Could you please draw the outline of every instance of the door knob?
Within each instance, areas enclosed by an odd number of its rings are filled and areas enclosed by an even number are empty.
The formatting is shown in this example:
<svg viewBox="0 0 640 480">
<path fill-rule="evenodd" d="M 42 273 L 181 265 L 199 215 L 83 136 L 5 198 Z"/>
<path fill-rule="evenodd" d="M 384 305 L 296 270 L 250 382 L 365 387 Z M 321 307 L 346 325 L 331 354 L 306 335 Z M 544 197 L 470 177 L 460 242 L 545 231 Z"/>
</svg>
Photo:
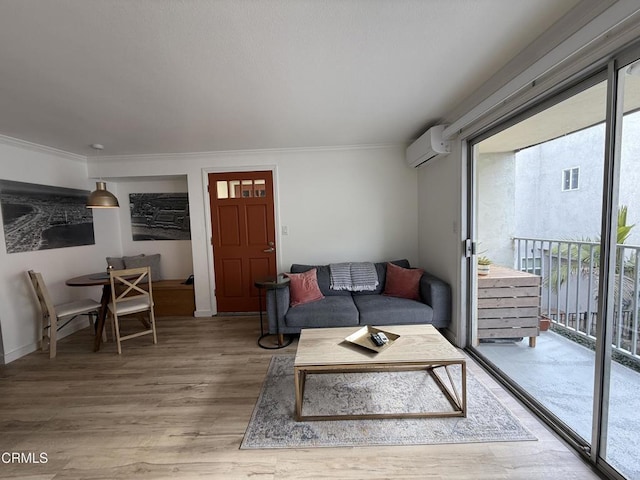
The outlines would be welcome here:
<svg viewBox="0 0 640 480">
<path fill-rule="evenodd" d="M 268 242 L 269 248 L 262 251 L 265 253 L 271 253 L 275 252 L 275 246 L 274 242 L 270 242 L 272 241 Z"/>
</svg>

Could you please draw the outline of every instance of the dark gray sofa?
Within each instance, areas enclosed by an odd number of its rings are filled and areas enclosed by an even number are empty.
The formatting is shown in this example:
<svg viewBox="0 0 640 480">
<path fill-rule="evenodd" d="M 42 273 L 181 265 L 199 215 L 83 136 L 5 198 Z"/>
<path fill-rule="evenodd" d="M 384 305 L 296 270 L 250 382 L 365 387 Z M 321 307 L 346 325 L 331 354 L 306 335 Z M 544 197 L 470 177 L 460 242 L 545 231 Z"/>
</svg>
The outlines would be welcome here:
<svg viewBox="0 0 640 480">
<path fill-rule="evenodd" d="M 290 294 L 288 286 L 278 290 L 270 290 L 266 292 L 269 334 L 289 334 L 298 333 L 304 328 L 337 327 L 368 325 L 432 324 L 438 328 L 446 328 L 450 323 L 451 298 L 450 285 L 428 273 L 422 275 L 420 283 L 420 301 L 382 295 L 385 286 L 386 270 L 386 262 L 375 263 L 379 284 L 375 291 L 352 292 L 330 289 L 330 270 L 329 265 L 316 266 L 295 264 L 291 266 L 290 273 L 302 273 L 316 267 L 319 288 L 326 298 L 290 308 Z M 410 268 L 408 260 L 398 260 L 391 262 L 404 268 Z"/>
</svg>

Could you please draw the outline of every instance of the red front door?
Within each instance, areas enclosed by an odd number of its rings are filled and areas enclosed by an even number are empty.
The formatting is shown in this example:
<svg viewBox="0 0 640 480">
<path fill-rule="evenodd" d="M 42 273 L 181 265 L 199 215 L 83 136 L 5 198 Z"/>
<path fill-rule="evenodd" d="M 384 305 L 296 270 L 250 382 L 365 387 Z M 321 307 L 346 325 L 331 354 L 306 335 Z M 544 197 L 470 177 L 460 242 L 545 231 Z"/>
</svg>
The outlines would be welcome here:
<svg viewBox="0 0 640 480">
<path fill-rule="evenodd" d="M 209 173 L 209 191 L 211 214 L 213 254 L 215 271 L 217 310 L 221 312 L 253 312 L 259 310 L 259 292 L 253 285 L 257 279 L 276 274 L 275 237 L 275 228 L 272 171 L 256 172 Z"/>
</svg>

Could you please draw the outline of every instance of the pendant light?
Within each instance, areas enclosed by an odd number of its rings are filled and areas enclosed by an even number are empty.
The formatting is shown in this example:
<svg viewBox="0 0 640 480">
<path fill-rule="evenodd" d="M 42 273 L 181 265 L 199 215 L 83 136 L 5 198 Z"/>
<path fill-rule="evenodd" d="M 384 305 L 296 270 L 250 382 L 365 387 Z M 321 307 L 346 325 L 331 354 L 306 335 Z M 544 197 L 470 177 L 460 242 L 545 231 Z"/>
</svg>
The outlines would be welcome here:
<svg viewBox="0 0 640 480">
<path fill-rule="evenodd" d="M 99 181 L 96 182 L 96 190 L 89 195 L 86 205 L 87 208 L 118 208 L 119 204 L 116 197 L 106 189 L 106 183 L 103 181 L 101 176 Z M 103 145 L 99 144 L 92 144 L 91 147 L 98 153 L 104 149 Z"/>
</svg>

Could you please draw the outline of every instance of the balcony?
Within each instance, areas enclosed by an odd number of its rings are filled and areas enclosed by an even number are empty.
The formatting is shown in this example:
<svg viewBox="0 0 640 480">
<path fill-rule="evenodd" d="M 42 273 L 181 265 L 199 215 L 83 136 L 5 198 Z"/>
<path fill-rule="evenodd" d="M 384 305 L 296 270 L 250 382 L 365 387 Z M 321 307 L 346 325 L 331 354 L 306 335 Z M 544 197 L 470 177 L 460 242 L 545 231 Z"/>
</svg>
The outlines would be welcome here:
<svg viewBox="0 0 640 480">
<path fill-rule="evenodd" d="M 542 276 L 540 312 L 542 316 L 549 318 L 558 329 L 588 344 L 594 342 L 598 320 L 597 306 L 599 281 L 598 267 L 599 261 L 599 244 L 594 242 L 552 240 L 515 237 L 514 242 L 514 249 L 516 253 L 516 269 Z M 637 263 L 639 247 L 619 244 L 616 253 L 616 272 L 614 280 L 613 333 L 612 346 L 616 354 L 627 357 L 628 361 L 640 365 L 638 302 L 640 298 L 640 270 Z"/>
<path fill-rule="evenodd" d="M 526 341 L 491 343 L 480 343 L 477 350 L 508 376 L 539 401 L 579 435 L 590 442 L 592 425 L 595 354 L 593 350 L 581 345 L 554 331 L 540 333 L 535 348 L 530 348 Z M 611 374 L 610 410 L 606 459 L 629 479 L 640 479 L 640 459 L 637 453 L 637 446 L 640 442 L 640 420 L 637 415 L 640 410 L 640 373 L 617 362 L 612 362 Z"/>
<path fill-rule="evenodd" d="M 515 270 L 540 276 L 539 313 L 551 321 L 551 331 L 541 332 L 533 346 L 520 338 L 481 339 L 477 348 L 484 356 L 535 398 L 575 432 L 590 443 L 593 417 L 596 330 L 599 320 L 597 309 L 600 279 L 598 274 L 599 244 L 593 242 L 522 238 L 514 238 L 513 245 Z M 640 373 L 638 303 L 640 297 L 639 272 L 637 261 L 639 247 L 620 244 L 617 248 L 614 284 L 612 354 L 606 459 L 628 478 L 640 479 L 640 459 L 637 454 L 637 446 L 640 442 L 640 420 L 637 413 L 640 409 Z"/>
</svg>

